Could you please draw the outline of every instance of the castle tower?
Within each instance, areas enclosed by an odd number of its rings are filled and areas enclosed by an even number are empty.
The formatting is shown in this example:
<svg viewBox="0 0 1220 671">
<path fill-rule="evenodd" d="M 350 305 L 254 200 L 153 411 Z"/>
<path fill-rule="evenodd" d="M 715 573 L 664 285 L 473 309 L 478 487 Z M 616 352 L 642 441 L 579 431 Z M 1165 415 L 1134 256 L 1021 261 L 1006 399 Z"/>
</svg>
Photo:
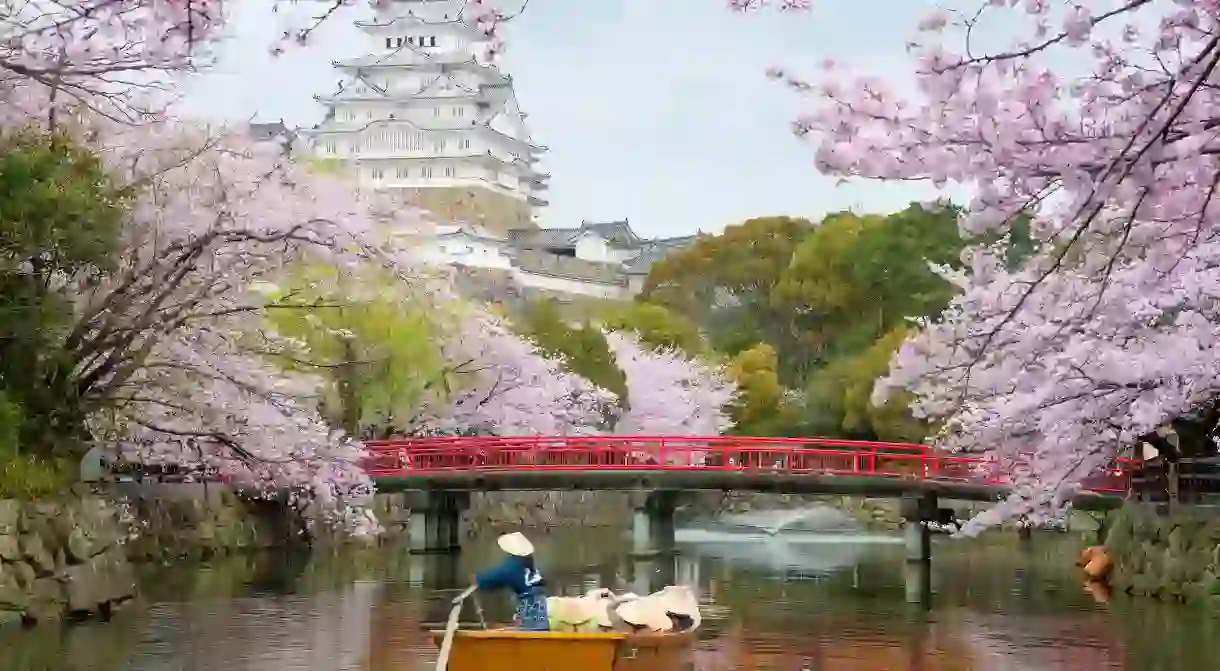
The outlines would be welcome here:
<svg viewBox="0 0 1220 671">
<path fill-rule="evenodd" d="M 547 188 L 548 175 L 534 168 L 545 148 L 532 143 L 509 76 L 482 60 L 489 45 L 484 35 L 462 11 L 465 0 L 389 0 L 376 10 L 371 20 L 356 22 L 368 41 L 369 55 L 333 64 L 339 74 L 338 90 L 329 96 L 314 96 L 327 109 L 324 121 L 309 132 L 315 158 L 343 162 L 364 186 L 396 192 L 408 201 L 431 211 L 441 220 L 474 223 L 501 235 L 513 228 L 534 228 L 533 208 L 548 204 L 539 195 Z"/>
</svg>

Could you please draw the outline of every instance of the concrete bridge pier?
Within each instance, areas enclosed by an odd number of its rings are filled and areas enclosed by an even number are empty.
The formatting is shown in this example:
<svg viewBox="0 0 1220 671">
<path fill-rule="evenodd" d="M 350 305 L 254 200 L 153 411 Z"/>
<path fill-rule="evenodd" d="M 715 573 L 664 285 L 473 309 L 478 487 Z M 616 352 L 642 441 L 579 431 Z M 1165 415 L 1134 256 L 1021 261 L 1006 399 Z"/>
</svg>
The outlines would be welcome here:
<svg viewBox="0 0 1220 671">
<path fill-rule="evenodd" d="M 676 556 L 671 554 L 666 556 L 656 555 L 650 558 L 629 558 L 631 579 L 630 590 L 635 593 L 642 595 L 649 594 L 666 586 L 676 584 Z"/>
<path fill-rule="evenodd" d="M 410 511 L 407 533 L 409 552 L 418 554 L 455 552 L 460 551 L 463 534 L 463 513 L 470 503 L 470 491 L 434 490 L 417 490 L 406 492 L 406 504 Z"/>
<path fill-rule="evenodd" d="M 633 558 L 647 558 L 672 553 L 675 548 L 675 512 L 679 502 L 680 492 L 672 490 L 656 490 L 648 492 L 637 492 L 633 494 L 632 548 L 630 554 Z"/>
<path fill-rule="evenodd" d="M 912 604 L 929 605 L 931 601 L 931 535 L 927 523 L 939 519 L 940 515 L 937 496 L 933 491 L 906 496 L 902 502 L 902 515 L 905 521 L 904 530 L 906 557 L 904 576 L 906 601 Z"/>
</svg>

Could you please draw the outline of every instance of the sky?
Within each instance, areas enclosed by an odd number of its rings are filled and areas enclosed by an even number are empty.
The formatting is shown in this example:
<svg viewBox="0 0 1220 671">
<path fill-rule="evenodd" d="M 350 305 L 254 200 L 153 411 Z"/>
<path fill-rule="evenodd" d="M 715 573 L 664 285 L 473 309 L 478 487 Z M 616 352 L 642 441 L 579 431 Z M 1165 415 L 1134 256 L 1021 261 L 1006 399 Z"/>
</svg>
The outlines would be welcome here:
<svg viewBox="0 0 1220 671">
<path fill-rule="evenodd" d="M 775 64 L 811 73 L 826 57 L 896 81 L 909 80 L 913 67 L 904 50 L 920 16 L 934 4 L 931 0 L 822 0 L 811 14 L 737 14 L 727 10 L 725 0 L 530 0 L 525 10 L 506 31 L 509 47 L 500 66 L 512 76 L 534 141 L 549 148 L 539 167 L 552 175 L 547 206 L 538 213 L 542 226 L 576 226 L 582 221 L 629 220 L 637 233 L 649 237 L 716 231 L 754 216 L 785 215 L 818 218 L 835 211 L 884 212 L 936 196 L 929 184 L 844 183 L 813 168 L 813 146 L 796 138 L 788 129 L 803 105 L 801 98 L 763 74 Z M 309 127 L 321 120 L 323 109 L 311 96 L 333 90 L 340 76 L 329 63 L 366 53 L 367 39 L 351 23 L 371 11 L 362 6 L 347 8 L 324 24 L 313 44 L 273 58 L 267 49 L 291 12 L 316 12 L 323 4 L 304 0 L 271 13 L 267 1 L 233 3 L 236 12 L 214 68 L 187 81 L 184 112 L 211 120 L 283 121 Z M 502 7 L 512 11 L 520 0 L 504 0 Z"/>
</svg>

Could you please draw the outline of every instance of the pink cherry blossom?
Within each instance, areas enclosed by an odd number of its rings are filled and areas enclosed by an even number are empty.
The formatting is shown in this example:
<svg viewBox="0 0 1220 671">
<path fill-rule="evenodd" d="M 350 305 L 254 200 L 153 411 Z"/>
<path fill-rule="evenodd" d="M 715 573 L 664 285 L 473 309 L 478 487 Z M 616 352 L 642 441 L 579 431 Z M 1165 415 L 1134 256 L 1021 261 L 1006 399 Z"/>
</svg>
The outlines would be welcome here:
<svg viewBox="0 0 1220 671">
<path fill-rule="evenodd" d="M 272 284 L 296 262 L 326 263 L 340 273 L 369 264 L 390 268 L 422 288 L 432 281 L 413 272 L 413 259 L 380 236 L 383 225 L 396 230 L 419 224 L 418 213 L 399 207 L 390 220 L 387 208 L 338 182 L 316 177 L 286 160 L 279 146 L 246 142 L 244 132 L 229 135 L 169 122 L 132 126 L 94 117 L 75 128 L 82 138 L 88 138 L 117 176 L 137 187 L 139 196 L 125 234 L 126 247 L 117 271 L 100 283 L 81 283 L 77 292 L 78 319 L 64 346 L 79 357 L 74 373 L 86 403 L 99 409 L 92 426 L 99 439 L 120 444 L 128 456 L 143 461 L 216 466 L 236 484 L 266 493 L 289 491 L 313 520 L 353 525 L 353 531 L 372 531 L 376 525 L 362 510 L 372 487 L 360 466 L 362 445 L 329 429 L 317 412 L 320 379 L 279 371 L 246 340 L 265 326 L 260 315 L 271 309 L 311 309 L 290 296 L 269 296 L 255 290 L 260 283 Z"/>
<path fill-rule="evenodd" d="M 1011 468 L 1015 494 L 965 528 L 968 534 L 1008 518 L 1048 518 L 1068 503 L 1082 481 L 1156 428 L 1213 401 L 1220 390 L 1220 356 L 1213 345 L 1220 334 L 1220 241 L 1215 195 L 1220 178 L 1216 109 L 1220 108 L 1220 2 L 1123 0 L 1069 5 L 1028 0 L 980 3 L 977 12 L 930 16 L 912 51 L 913 96 L 899 93 L 896 81 L 832 72 L 817 80 L 804 80 L 783 69 L 772 70 L 809 101 L 795 129 L 815 146 L 815 165 L 836 176 L 966 185 L 975 195 L 960 225 L 964 235 L 1007 236 L 1020 213 L 1034 214 L 1033 233 L 1039 244 L 1022 264 L 1011 264 L 1004 245 L 975 245 L 963 252 L 964 271 L 945 273 L 963 291 L 940 318 L 932 320 L 897 353 L 891 373 L 877 385 L 879 397 L 896 387 L 913 391 L 915 413 L 944 422 L 943 446 L 990 454 Z M 988 51 L 976 41 L 968 50 L 964 32 L 990 25 L 1003 26 L 1011 43 Z"/>
<path fill-rule="evenodd" d="M 437 428 L 509 436 L 533 435 L 560 436 L 594 432 L 614 418 L 617 398 L 614 394 L 597 387 L 582 377 L 565 371 L 561 360 L 545 358 L 532 344 L 516 335 L 499 319 L 487 313 L 476 311 L 461 317 L 459 329 L 447 342 L 449 359 L 456 362 L 457 389 L 432 424 Z"/>
<path fill-rule="evenodd" d="M 410 256 L 381 234 L 425 225 L 418 212 L 386 205 L 339 182 L 316 177 L 287 160 L 281 147 L 249 142 L 247 128 L 203 128 L 169 118 L 163 112 L 159 75 L 206 56 L 207 41 L 221 24 L 220 2 L 98 0 L 81 7 L 38 2 L 17 4 L 0 34 L 0 128 L 31 126 L 65 132 L 96 152 L 117 179 L 130 185 L 135 198 L 117 269 L 105 279 L 65 278 L 75 289 L 76 324 L 64 337 L 64 354 L 74 357 L 73 379 L 96 439 L 140 461 L 216 467 L 236 484 L 256 493 L 288 493 L 307 518 L 362 533 L 376 532 L 376 523 L 364 510 L 372 486 L 360 465 L 362 445 L 329 429 L 317 412 L 318 379 L 284 373 L 245 346 L 246 336 L 261 329 L 263 312 L 274 309 L 308 309 L 288 296 L 272 300 L 252 290 L 258 283 L 271 283 L 296 261 L 324 262 L 340 271 L 371 263 L 396 270 L 399 276 L 423 284 Z"/>
<path fill-rule="evenodd" d="M 722 434 L 734 425 L 725 408 L 737 397 L 737 387 L 720 368 L 687 357 L 678 350 L 655 349 L 642 345 L 634 334 L 615 331 L 605 335 L 619 367 L 625 373 L 630 407 L 615 425 L 615 433 L 622 435 L 661 436 L 712 436 Z"/>
</svg>

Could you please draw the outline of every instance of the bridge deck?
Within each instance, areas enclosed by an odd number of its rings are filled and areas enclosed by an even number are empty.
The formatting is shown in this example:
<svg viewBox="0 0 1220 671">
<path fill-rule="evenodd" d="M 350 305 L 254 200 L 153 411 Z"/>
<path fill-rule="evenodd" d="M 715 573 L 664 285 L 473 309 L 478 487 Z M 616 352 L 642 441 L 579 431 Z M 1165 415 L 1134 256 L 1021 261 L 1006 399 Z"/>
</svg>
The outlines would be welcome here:
<svg viewBox="0 0 1220 671">
<path fill-rule="evenodd" d="M 622 470 L 581 470 L 549 469 L 533 471 L 457 471 L 377 476 L 375 480 L 379 491 L 432 490 L 496 491 L 501 490 L 647 490 L 652 489 L 729 491 L 734 490 L 794 494 L 826 494 L 877 497 L 896 497 L 925 492 L 935 493 L 940 499 L 993 502 L 1008 494 L 1008 488 L 1001 485 L 894 478 L 878 476 L 856 476 L 729 471 L 683 471 L 638 469 Z M 1107 510 L 1121 506 L 1123 498 L 1113 494 L 1086 492 L 1078 496 L 1074 506 L 1083 510 Z"/>
<path fill-rule="evenodd" d="M 816 439 L 725 437 L 475 437 L 425 438 L 369 443 L 370 457 L 365 465 L 380 490 L 620 490 L 645 489 L 704 490 L 742 490 L 763 492 L 894 497 L 923 492 L 936 493 L 940 498 L 975 501 L 995 501 L 1009 493 L 1007 474 L 1023 464 L 998 462 L 977 457 L 941 454 L 923 445 Z M 1106 509 L 1120 506 L 1134 464 L 1122 460 L 1090 481 L 1075 503 L 1081 509 Z"/>
</svg>

